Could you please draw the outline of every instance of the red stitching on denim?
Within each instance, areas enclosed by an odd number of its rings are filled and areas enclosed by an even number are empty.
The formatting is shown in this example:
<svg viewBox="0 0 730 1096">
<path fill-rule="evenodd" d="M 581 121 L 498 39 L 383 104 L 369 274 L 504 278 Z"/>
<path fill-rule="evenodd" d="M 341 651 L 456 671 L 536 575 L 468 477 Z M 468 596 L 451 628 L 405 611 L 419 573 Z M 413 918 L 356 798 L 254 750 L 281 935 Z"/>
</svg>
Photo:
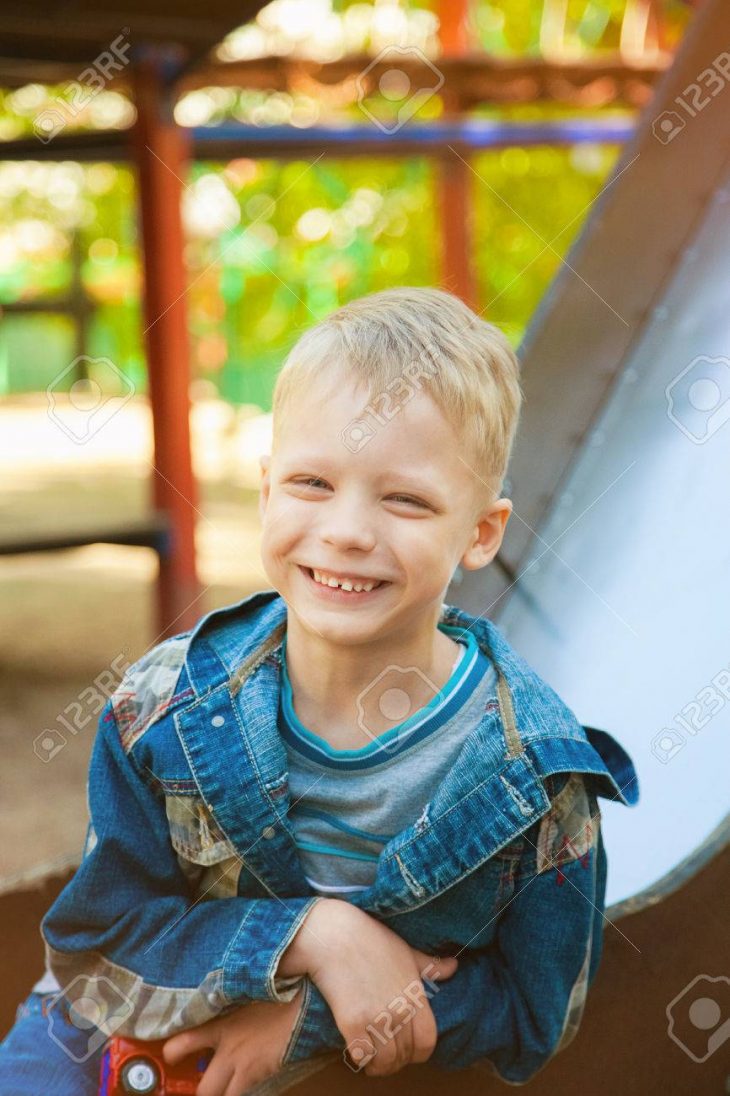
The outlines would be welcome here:
<svg viewBox="0 0 730 1096">
<path fill-rule="evenodd" d="M 576 853 L 575 847 L 567 834 L 563 834 L 561 844 L 558 855 L 555 859 L 558 861 L 565 850 L 569 849 L 574 853 L 573 858 L 570 862 L 574 862 L 579 859 L 583 869 L 588 869 L 590 861 L 590 856 L 591 848 L 587 849 L 585 853 L 579 856 Z M 568 862 L 567 858 L 558 864 L 556 861 L 557 884 L 562 886 L 566 880 L 566 875 L 562 872 L 560 864 Z"/>
<path fill-rule="evenodd" d="M 119 725 L 123 720 L 125 724 L 123 729 L 120 725 L 120 737 L 126 751 L 128 740 L 139 727 L 138 713 L 130 701 L 138 695 L 133 692 L 123 694 L 115 694 L 115 714 Z M 195 695 L 194 691 L 191 687 L 159 704 L 145 717 L 145 728 L 168 711 L 176 704 L 181 701 Z"/>
</svg>

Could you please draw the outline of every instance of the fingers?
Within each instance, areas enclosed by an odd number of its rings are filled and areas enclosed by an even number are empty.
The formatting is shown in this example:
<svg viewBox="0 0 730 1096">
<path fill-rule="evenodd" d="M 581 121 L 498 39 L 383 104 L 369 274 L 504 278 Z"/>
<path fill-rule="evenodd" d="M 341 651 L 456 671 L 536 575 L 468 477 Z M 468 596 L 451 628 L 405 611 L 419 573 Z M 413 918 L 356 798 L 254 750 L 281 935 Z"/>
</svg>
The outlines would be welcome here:
<svg viewBox="0 0 730 1096">
<path fill-rule="evenodd" d="M 182 1032 L 168 1039 L 163 1045 L 162 1052 L 164 1060 L 169 1064 L 175 1064 L 188 1055 L 203 1048 L 214 1048 L 217 1044 L 217 1039 L 211 1024 L 208 1024 Z"/>
<path fill-rule="evenodd" d="M 416 983 L 420 992 L 416 995 L 412 986 L 407 998 L 404 994 L 395 999 L 389 1007 L 390 1023 L 380 1031 L 379 1037 L 372 1040 L 375 1056 L 366 1064 L 364 1072 L 370 1076 L 387 1076 L 399 1071 L 406 1065 L 426 1062 L 431 1056 L 437 1043 L 437 1027 L 429 1001 L 429 995 L 421 981 Z M 372 1031 L 372 1024 L 367 1030 Z"/>
<path fill-rule="evenodd" d="M 437 1038 L 437 1025 L 430 1005 L 426 1003 L 414 1018 L 412 1022 L 413 1032 L 413 1052 L 412 1063 L 417 1064 L 425 1062 L 430 1058 L 436 1046 Z"/>
<path fill-rule="evenodd" d="M 401 1067 L 398 1062 L 399 1052 L 397 1037 L 388 1038 L 384 1043 L 376 1035 L 372 1038 L 368 1037 L 368 1041 L 372 1044 L 375 1053 L 364 1068 L 365 1074 L 369 1076 L 386 1076 L 398 1071 Z"/>
<path fill-rule="evenodd" d="M 391 1074 L 399 1071 L 411 1062 L 413 1050 L 413 1029 L 411 1023 L 405 1022 L 403 1016 L 395 1013 L 395 1024 L 396 1032 L 394 1041 L 395 1051 L 394 1059 L 388 1071 Z"/>
<path fill-rule="evenodd" d="M 421 977 L 434 981 L 442 981 L 451 977 L 458 967 L 458 960 L 453 957 L 441 957 L 429 955 L 416 948 L 412 949 Z"/>
<path fill-rule="evenodd" d="M 397 1007 L 391 1004 L 390 1011 L 391 1021 L 381 1034 L 388 1039 L 383 1045 L 377 1044 L 377 1053 L 365 1069 L 365 1073 L 370 1076 L 387 1076 L 398 1072 L 413 1060 L 414 1048 L 414 1033 L 411 1020 L 416 1010 L 402 996 Z"/>
<path fill-rule="evenodd" d="M 226 1088 L 220 1090 L 220 1094 L 216 1091 L 215 1096 L 243 1096 L 256 1086 L 273 1075 L 271 1071 L 259 1070 L 246 1071 L 242 1072 L 240 1070 L 234 1072 L 230 1078 Z M 199 1087 L 197 1096 L 213 1096 L 213 1094 L 203 1093 Z"/>
<path fill-rule="evenodd" d="M 234 1071 L 230 1059 L 226 1059 L 220 1055 L 214 1055 L 205 1071 L 196 1091 L 196 1096 L 224 1096 L 228 1091 Z M 241 1096 L 238 1092 L 235 1096 Z"/>
</svg>

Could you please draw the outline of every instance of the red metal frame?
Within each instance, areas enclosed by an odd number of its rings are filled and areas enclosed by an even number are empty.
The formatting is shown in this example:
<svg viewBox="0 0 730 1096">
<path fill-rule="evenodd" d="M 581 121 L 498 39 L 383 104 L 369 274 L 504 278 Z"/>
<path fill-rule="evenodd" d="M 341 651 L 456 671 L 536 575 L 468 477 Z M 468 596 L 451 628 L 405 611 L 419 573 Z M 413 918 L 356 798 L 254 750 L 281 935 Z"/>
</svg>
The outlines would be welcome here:
<svg viewBox="0 0 730 1096">
<path fill-rule="evenodd" d="M 192 465 L 189 424 L 190 410 L 190 363 L 181 201 L 189 151 L 184 130 L 173 122 L 171 102 L 158 63 L 151 58 L 136 65 L 133 73 L 137 120 L 133 133 L 133 149 L 138 175 L 138 191 L 145 287 L 144 295 L 145 337 L 154 438 L 153 502 L 168 517 L 171 533 L 170 553 L 160 558 L 157 608 L 159 631 L 163 636 L 189 628 L 201 614 L 195 554 L 195 524 L 197 512 L 197 490 Z"/>
<path fill-rule="evenodd" d="M 438 161 L 437 194 L 441 240 L 441 282 L 444 288 L 458 296 L 471 307 L 477 308 L 478 290 L 473 254 L 471 183 L 471 172 L 467 163 L 450 152 L 448 156 Z M 439 36 L 443 58 L 448 59 L 463 56 L 468 46 L 467 23 L 469 0 L 439 0 Z M 463 107 L 457 90 L 449 88 L 448 83 L 442 91 L 447 114 L 456 118 L 461 116 Z"/>
</svg>

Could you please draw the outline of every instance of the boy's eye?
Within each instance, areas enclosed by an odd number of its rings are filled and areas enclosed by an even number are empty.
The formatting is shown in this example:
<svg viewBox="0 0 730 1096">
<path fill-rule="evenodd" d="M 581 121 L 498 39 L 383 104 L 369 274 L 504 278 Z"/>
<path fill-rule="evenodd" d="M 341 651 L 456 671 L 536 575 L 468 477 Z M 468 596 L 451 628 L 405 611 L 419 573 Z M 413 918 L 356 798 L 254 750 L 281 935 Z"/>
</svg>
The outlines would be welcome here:
<svg viewBox="0 0 730 1096">
<path fill-rule="evenodd" d="M 310 476 L 304 476 L 293 479 L 293 483 L 298 486 L 306 488 L 318 489 L 326 489 L 330 486 L 325 480 L 320 477 Z M 423 509 L 430 509 L 429 504 L 422 500 L 415 497 L 404 494 L 394 494 L 387 497 L 389 500 Z"/>
<path fill-rule="evenodd" d="M 402 495 L 397 495 L 388 496 L 393 500 L 404 502 L 422 508 L 427 508 L 427 504 L 422 500 L 406 495 Z"/>
<path fill-rule="evenodd" d="M 301 486 L 309 487 L 322 486 L 326 487 L 328 485 L 322 478 L 310 476 L 312 477 L 303 477 L 294 481 L 296 483 Z"/>
</svg>

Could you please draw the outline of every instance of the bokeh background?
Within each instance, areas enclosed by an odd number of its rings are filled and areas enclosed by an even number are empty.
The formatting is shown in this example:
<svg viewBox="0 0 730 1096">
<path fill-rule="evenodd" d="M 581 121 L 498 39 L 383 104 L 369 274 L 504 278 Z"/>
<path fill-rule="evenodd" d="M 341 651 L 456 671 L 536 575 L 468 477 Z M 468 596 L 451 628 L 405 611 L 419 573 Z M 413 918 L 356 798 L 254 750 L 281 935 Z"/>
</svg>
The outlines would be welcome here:
<svg viewBox="0 0 730 1096">
<path fill-rule="evenodd" d="M 80 859 L 87 822 L 86 776 L 97 716 L 127 665 L 207 612 L 269 586 L 259 560 L 258 461 L 269 445 L 271 396 L 277 370 L 300 332 L 352 298 L 395 285 L 442 285 L 505 330 L 520 355 L 527 398 L 505 489 L 516 505 L 501 552 L 484 572 L 453 575 L 449 600 L 490 618 L 586 725 L 604 728 L 629 749 L 640 778 L 638 809 L 600 800 L 609 862 L 604 958 L 576 1040 L 532 1085 L 537 1094 L 730 1092 L 726 1075 L 728 953 L 724 896 L 730 876 L 727 629 L 730 427 L 730 324 L 726 291 L 730 230 L 730 11 L 725 0 L 277 0 L 123 1 L 120 16 L 92 0 L 57 7 L 38 0 L 5 0 L 0 15 L 0 833 L 0 1035 L 44 967 L 38 922 Z M 441 1090 L 443 1080 L 420 1067 L 381 1086 L 381 1093 Z M 458 1078 L 463 1094 L 492 1091 L 483 1073 Z M 697 1031 L 713 1055 L 698 1070 Z M 339 1071 L 328 1090 L 349 1091 Z"/>
<path fill-rule="evenodd" d="M 493 147 L 474 150 L 463 174 L 464 280 L 476 309 L 503 328 L 516 346 L 596 198 L 693 15 L 682 0 L 476 0 L 459 7 L 459 31 L 442 25 L 449 6 L 432 3 L 275 0 L 213 48 L 207 64 L 174 96 L 174 120 L 185 129 L 243 123 L 275 138 L 280 129 L 375 132 L 372 114 L 387 121 L 398 106 L 398 88 L 377 88 L 364 112 L 356 78 L 371 59 L 394 46 L 414 48 L 435 64 L 456 64 L 443 88 L 428 98 L 408 126 L 434 126 L 451 117 L 494 125 Z M 192 458 L 199 490 L 196 508 L 200 614 L 269 584 L 259 564 L 257 506 L 258 454 L 266 449 L 272 386 L 277 368 L 300 331 L 349 299 L 397 284 L 458 286 L 443 259 L 442 163 L 425 148 L 364 156 L 240 154 L 190 160 L 181 187 L 190 346 Z M 0 533 L 10 541 L 145 518 L 154 456 L 145 349 L 137 182 L 131 164 L 94 158 L 32 159 L 39 121 L 67 93 L 63 85 L 20 81 L 0 93 L 0 205 Z M 0 815 L 4 842 L 0 887 L 6 890 L 77 859 L 85 824 L 84 784 L 94 721 L 70 736 L 49 765 L 40 763 L 31 745 L 122 652 L 133 661 L 161 635 L 152 592 L 158 560 L 152 548 L 90 544 L 67 551 L 5 555 L 0 572 L 0 673 L 4 786 Z M 135 390 L 87 445 L 74 444 L 49 416 L 49 390 L 68 413 L 83 412 L 98 359 L 111 360 Z M 64 123 L 63 141 L 102 131 L 123 136 L 135 125 L 134 98 L 114 80 Z M 483 87 L 476 75 L 489 61 L 491 76 Z"/>
</svg>

